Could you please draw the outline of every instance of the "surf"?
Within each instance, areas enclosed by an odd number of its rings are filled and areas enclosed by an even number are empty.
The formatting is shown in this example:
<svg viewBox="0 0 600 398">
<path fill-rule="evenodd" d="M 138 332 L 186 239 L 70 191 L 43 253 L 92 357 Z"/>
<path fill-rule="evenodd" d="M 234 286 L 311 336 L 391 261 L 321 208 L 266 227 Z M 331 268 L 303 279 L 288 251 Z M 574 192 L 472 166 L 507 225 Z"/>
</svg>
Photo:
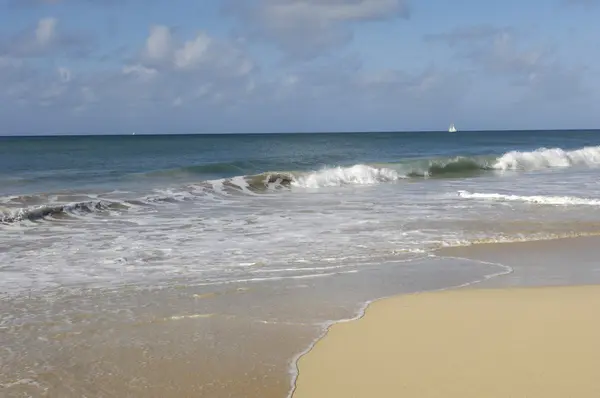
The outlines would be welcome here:
<svg viewBox="0 0 600 398">
<path fill-rule="evenodd" d="M 65 204 L 47 204 L 29 207 L 13 209 L 0 209 L 0 224 L 11 224 L 23 221 L 29 221 L 34 222 L 50 218 L 56 219 L 71 216 L 83 215 L 91 213 L 96 213 L 114 210 L 123 210 L 129 208 L 126 204 L 118 202 L 114 202 L 102 200 L 90 201 Z"/>
<path fill-rule="evenodd" d="M 163 189 L 153 188 L 153 191 L 133 199 L 98 199 L 65 203 L 61 201 L 50 201 L 51 194 L 45 193 L 0 198 L 0 202 L 10 206 L 0 208 L 0 223 L 5 224 L 63 218 L 118 210 L 127 211 L 138 205 L 153 206 L 200 200 L 220 200 L 229 197 L 275 194 L 279 192 L 310 191 L 351 186 L 371 186 L 379 184 L 398 183 L 431 179 L 458 179 L 506 173 L 533 172 L 549 169 L 563 169 L 574 168 L 595 169 L 600 167 L 600 146 L 587 146 L 576 149 L 548 148 L 543 147 L 530 151 L 512 150 L 499 155 L 490 155 L 407 158 L 385 163 L 360 163 L 349 165 L 323 166 L 317 169 L 268 171 L 244 174 L 239 174 L 235 171 L 248 170 L 259 166 L 251 162 L 239 162 L 185 166 L 178 168 L 146 173 L 145 178 L 156 176 L 174 178 L 175 183 Z M 471 193 L 463 191 L 458 195 L 464 198 L 493 200 L 533 202 L 559 204 L 565 201 L 571 204 L 585 204 L 580 201 L 561 198 L 518 198 L 508 195 Z M 183 184 L 174 177 L 183 174 L 197 176 L 199 181 Z M 227 174 L 221 178 L 206 179 L 211 175 Z"/>
</svg>

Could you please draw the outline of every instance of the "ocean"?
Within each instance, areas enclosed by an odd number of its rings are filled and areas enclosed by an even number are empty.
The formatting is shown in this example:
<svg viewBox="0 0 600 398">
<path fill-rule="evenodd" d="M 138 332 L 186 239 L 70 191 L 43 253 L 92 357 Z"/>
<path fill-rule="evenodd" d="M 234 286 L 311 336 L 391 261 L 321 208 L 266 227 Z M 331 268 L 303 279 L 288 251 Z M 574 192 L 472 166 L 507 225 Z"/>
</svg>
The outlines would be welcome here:
<svg viewBox="0 0 600 398">
<path fill-rule="evenodd" d="M 237 396 L 286 397 L 294 380 L 295 358 L 311 345 L 329 323 L 354 317 L 372 300 L 393 294 L 445 288 L 472 283 L 506 273 L 506 269 L 489 263 L 439 257 L 434 253 L 439 248 L 489 242 L 512 242 L 598 234 L 600 223 L 600 131 L 471 131 L 395 133 L 0 137 L 0 388 L 9 396 Z"/>
</svg>

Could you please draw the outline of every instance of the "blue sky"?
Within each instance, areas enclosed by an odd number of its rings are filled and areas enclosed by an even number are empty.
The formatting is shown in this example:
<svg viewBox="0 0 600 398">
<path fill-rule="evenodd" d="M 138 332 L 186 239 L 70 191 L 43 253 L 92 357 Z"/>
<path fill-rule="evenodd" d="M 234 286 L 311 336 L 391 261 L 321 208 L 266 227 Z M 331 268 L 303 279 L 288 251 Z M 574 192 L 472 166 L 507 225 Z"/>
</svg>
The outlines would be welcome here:
<svg viewBox="0 0 600 398">
<path fill-rule="evenodd" d="M 494 129 L 595 128 L 600 126 L 596 103 L 599 99 L 600 0 L 507 0 L 500 2 L 473 0 L 187 0 L 0 0 L 0 134 L 123 133 L 279 132 L 409 130 L 444 130 L 453 121 L 459 129 Z"/>
</svg>

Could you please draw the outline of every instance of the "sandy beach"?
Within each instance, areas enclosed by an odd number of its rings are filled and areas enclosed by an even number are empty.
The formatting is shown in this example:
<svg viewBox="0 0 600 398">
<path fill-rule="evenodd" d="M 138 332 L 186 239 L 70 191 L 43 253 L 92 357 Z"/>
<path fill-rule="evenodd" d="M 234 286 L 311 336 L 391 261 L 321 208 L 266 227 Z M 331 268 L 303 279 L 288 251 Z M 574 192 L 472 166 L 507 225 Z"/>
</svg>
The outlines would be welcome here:
<svg viewBox="0 0 600 398">
<path fill-rule="evenodd" d="M 531 398 L 600 397 L 600 286 L 555 286 L 500 289 L 461 289 L 400 296 L 379 301 L 371 305 L 362 319 L 333 325 L 327 334 L 298 363 L 299 371 L 294 398 L 347 397 L 524 397 Z"/>
</svg>

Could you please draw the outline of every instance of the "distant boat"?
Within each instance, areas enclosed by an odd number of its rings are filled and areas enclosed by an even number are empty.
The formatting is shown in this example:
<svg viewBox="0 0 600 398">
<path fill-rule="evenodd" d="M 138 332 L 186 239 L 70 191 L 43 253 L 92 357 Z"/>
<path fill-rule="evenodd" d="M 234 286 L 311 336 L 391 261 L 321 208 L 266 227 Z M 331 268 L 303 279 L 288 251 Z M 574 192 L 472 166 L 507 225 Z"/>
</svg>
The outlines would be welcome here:
<svg viewBox="0 0 600 398">
<path fill-rule="evenodd" d="M 457 130 L 454 124 L 455 123 L 453 123 L 449 126 L 448 131 L 452 133 L 457 132 Z"/>
</svg>

